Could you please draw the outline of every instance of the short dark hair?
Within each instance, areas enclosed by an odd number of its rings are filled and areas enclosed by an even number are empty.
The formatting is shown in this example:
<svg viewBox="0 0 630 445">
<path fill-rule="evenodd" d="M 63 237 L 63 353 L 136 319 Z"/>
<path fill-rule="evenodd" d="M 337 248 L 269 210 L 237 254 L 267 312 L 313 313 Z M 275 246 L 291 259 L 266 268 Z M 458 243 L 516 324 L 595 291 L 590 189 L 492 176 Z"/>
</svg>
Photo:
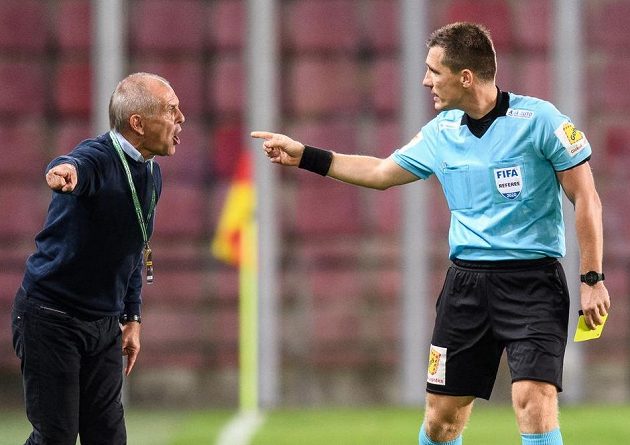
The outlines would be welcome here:
<svg viewBox="0 0 630 445">
<path fill-rule="evenodd" d="M 444 48 L 444 58 L 442 63 L 454 72 L 469 69 L 478 76 L 481 80 L 488 81 L 494 80 L 496 73 L 496 55 L 490 34 L 487 28 L 479 24 L 464 22 L 456 22 L 442 27 L 433 32 L 425 44 L 429 49 L 436 46 Z"/>
</svg>

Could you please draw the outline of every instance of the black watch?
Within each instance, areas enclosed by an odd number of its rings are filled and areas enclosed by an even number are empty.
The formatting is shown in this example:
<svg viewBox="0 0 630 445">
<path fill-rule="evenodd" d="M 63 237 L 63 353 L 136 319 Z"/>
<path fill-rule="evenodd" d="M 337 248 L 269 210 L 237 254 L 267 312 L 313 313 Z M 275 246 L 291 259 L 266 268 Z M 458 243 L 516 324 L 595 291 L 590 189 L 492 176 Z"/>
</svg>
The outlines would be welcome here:
<svg viewBox="0 0 630 445">
<path fill-rule="evenodd" d="M 141 323 L 141 316 L 139 315 L 135 315 L 121 314 L 119 318 L 119 322 L 121 325 L 125 325 L 127 323 L 132 322 L 136 322 Z"/>
<path fill-rule="evenodd" d="M 605 278 L 604 273 L 600 273 L 593 271 L 588 271 L 586 274 L 580 275 L 580 281 L 587 284 L 587 285 L 592 286 L 596 284 L 596 283 L 600 281 L 604 281 Z"/>
</svg>

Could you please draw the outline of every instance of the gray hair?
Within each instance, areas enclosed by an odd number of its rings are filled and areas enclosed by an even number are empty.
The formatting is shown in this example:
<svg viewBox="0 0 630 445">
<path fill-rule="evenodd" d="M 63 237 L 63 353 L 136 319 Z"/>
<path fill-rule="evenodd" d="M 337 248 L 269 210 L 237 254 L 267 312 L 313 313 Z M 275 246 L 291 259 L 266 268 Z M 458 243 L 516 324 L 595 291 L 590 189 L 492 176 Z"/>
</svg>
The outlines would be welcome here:
<svg viewBox="0 0 630 445">
<path fill-rule="evenodd" d="M 167 80 L 158 75 L 150 73 L 139 72 L 130 75 L 119 82 L 110 99 L 109 108 L 109 112 L 110 128 L 120 132 L 129 128 L 129 117 L 134 114 L 139 114 L 145 116 L 154 116 L 160 111 L 161 103 L 159 99 L 151 91 L 149 87 L 149 80 L 155 80 L 160 81 L 169 86 L 171 85 Z"/>
</svg>

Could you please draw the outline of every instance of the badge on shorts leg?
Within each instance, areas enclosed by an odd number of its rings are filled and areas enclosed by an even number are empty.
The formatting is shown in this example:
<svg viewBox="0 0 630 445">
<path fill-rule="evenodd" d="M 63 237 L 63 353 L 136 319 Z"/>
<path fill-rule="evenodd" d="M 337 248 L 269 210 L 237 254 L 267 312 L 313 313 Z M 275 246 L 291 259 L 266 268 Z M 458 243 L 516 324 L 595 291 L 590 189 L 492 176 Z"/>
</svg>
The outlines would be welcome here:
<svg viewBox="0 0 630 445">
<path fill-rule="evenodd" d="M 446 379 L 445 377 L 446 367 L 447 349 L 442 347 L 431 345 L 430 347 L 429 362 L 427 376 L 427 382 L 432 384 L 441 385 L 446 385 Z"/>
</svg>

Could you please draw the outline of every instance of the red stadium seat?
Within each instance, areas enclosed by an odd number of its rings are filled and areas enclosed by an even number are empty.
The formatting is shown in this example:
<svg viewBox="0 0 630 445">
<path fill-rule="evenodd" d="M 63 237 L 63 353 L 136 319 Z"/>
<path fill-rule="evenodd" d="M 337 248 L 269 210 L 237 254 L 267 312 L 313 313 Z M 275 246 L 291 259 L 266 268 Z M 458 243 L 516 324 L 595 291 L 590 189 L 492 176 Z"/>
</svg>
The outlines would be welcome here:
<svg viewBox="0 0 630 445">
<path fill-rule="evenodd" d="M 37 120 L 17 120 L 9 122 L 3 122 L 0 126 L 0 138 L 5 148 L 3 152 L 3 160 L 0 164 L 0 176 L 3 180 L 31 182 L 32 181 L 44 181 L 44 170 L 49 161 L 48 147 L 44 137 L 44 122 Z"/>
<path fill-rule="evenodd" d="M 373 65 L 372 84 L 370 89 L 373 93 L 374 112 L 381 113 L 391 114 L 400 112 L 401 106 L 401 67 L 399 61 L 393 58 L 377 58 Z M 418 80 L 420 83 L 422 73 L 417 73 Z"/>
<path fill-rule="evenodd" d="M 194 308 L 185 308 L 179 307 L 175 310 L 167 306 L 156 306 L 147 301 L 143 305 L 142 352 L 142 360 L 143 366 L 172 366 L 188 368 L 198 368 L 204 365 L 204 357 L 203 316 Z"/>
<path fill-rule="evenodd" d="M 368 198 L 370 204 L 366 206 L 371 209 L 372 219 L 372 225 L 380 232 L 395 234 L 400 233 L 402 227 L 401 188 L 397 189 L 371 193 Z"/>
<path fill-rule="evenodd" d="M 630 16 L 630 3 L 624 0 L 613 0 L 608 2 L 594 3 L 591 8 L 586 8 L 591 14 L 587 15 L 587 25 L 584 27 L 590 31 L 584 34 L 588 43 L 598 48 L 605 49 L 612 51 L 626 51 L 630 44 L 630 34 L 628 31 L 628 19 Z"/>
<path fill-rule="evenodd" d="M 131 3 L 129 23 L 133 24 L 130 29 L 132 49 L 141 53 L 147 51 L 171 51 L 179 54 L 188 52 L 195 54 L 203 48 L 205 39 L 205 27 L 207 23 L 207 12 L 204 1 L 198 0 L 178 0 L 175 6 L 171 0 L 139 0 Z"/>
<path fill-rule="evenodd" d="M 50 196 L 50 191 L 42 180 L 40 185 L 34 185 L 10 183 L 5 183 L 0 189 L 0 205 L 3 215 L 0 219 L 0 235 L 6 237 L 34 237 L 42 229 Z"/>
<path fill-rule="evenodd" d="M 393 153 L 396 149 L 401 147 L 410 141 L 413 135 L 410 136 L 406 139 L 402 137 L 402 133 L 398 119 L 394 117 L 389 119 L 378 119 L 378 122 L 374 126 L 374 133 L 371 139 L 371 143 L 374 147 L 366 147 L 367 153 L 372 153 L 378 157 L 387 157 Z M 426 123 L 423 122 L 418 122 L 416 132 Z"/>
<path fill-rule="evenodd" d="M 239 326 L 239 316 L 237 306 L 231 307 L 220 307 L 215 309 L 212 314 L 212 325 L 208 332 L 213 342 L 217 344 L 224 344 L 237 345 L 239 336 L 238 332 Z"/>
<path fill-rule="evenodd" d="M 530 0 L 528 1 L 521 1 L 512 3 L 514 21 L 513 19 L 515 38 L 518 46 L 527 50 L 534 51 L 545 51 L 549 50 L 552 42 L 553 8 L 553 3 L 546 0 Z"/>
<path fill-rule="evenodd" d="M 551 61 L 546 55 L 536 56 L 528 56 L 526 61 L 520 64 L 519 74 L 520 80 L 518 89 L 515 93 L 536 97 L 547 100 L 553 100 L 552 82 L 553 76 L 553 67 Z"/>
<path fill-rule="evenodd" d="M 9 62 L 2 60 L 0 63 L 0 96 L 2 99 L 0 102 L 0 116 L 6 116 L 13 119 L 17 116 L 43 116 L 45 109 L 45 102 L 47 94 L 45 64 L 43 61 L 21 62 L 13 61 Z"/>
<path fill-rule="evenodd" d="M 207 90 L 210 95 L 208 102 L 211 104 L 212 111 L 223 114 L 237 115 L 245 111 L 245 106 L 246 87 L 245 78 L 245 67 L 241 57 L 236 55 L 231 55 L 218 58 L 213 67 L 214 75 L 208 76 L 207 83 Z"/>
<path fill-rule="evenodd" d="M 179 99 L 182 112 L 189 118 L 197 116 L 203 112 L 204 108 L 204 102 L 203 87 L 205 75 L 203 65 L 198 54 L 192 57 L 179 58 L 175 60 L 166 56 L 162 57 L 138 57 L 133 64 L 133 71 L 151 72 L 162 76 L 168 80 L 173 88 Z"/>
<path fill-rule="evenodd" d="M 359 131 L 356 123 L 339 119 L 334 119 L 327 121 L 305 120 L 298 121 L 293 125 L 288 127 L 285 133 L 296 139 L 306 144 L 323 148 L 335 150 L 346 153 L 362 153 L 364 148 L 358 145 Z M 304 175 L 307 172 L 299 172 L 297 177 L 309 177 Z"/>
<path fill-rule="evenodd" d="M 630 129 L 624 124 L 622 124 L 608 126 L 605 130 L 605 148 L 606 152 L 610 158 L 609 166 L 614 168 L 614 164 L 621 164 L 620 169 L 623 172 L 628 175 L 628 162 L 619 162 L 619 159 L 630 162 Z"/>
<path fill-rule="evenodd" d="M 239 270 L 237 266 L 227 265 L 223 265 L 206 272 L 207 290 L 205 298 L 211 304 L 216 305 L 235 306 L 239 299 Z"/>
<path fill-rule="evenodd" d="M 159 231 L 161 237 L 183 237 L 187 239 L 202 237 L 208 230 L 208 224 L 206 218 L 206 209 L 209 204 L 203 189 L 196 185 L 190 185 L 173 182 L 169 184 L 167 181 L 164 185 L 156 214 L 156 230 Z"/>
<path fill-rule="evenodd" d="M 239 1 L 229 0 L 219 0 L 212 3 L 210 7 L 209 38 L 211 45 L 220 51 L 233 50 L 239 50 L 245 45 L 246 27 L 246 4 L 244 0 Z"/>
<path fill-rule="evenodd" d="M 341 51 L 345 53 L 350 50 L 357 49 L 360 43 L 359 22 L 359 10 L 353 0 L 322 0 L 318 1 L 306 0 L 299 0 L 289 4 L 283 16 L 283 21 L 286 25 L 286 36 L 283 40 L 285 47 L 301 53 L 308 51 Z"/>
<path fill-rule="evenodd" d="M 295 220 L 291 230 L 304 236 L 317 235 L 328 235 L 332 233 L 338 235 L 358 233 L 364 226 L 362 214 L 363 204 L 361 198 L 361 189 L 322 178 L 316 181 L 306 181 L 299 186 L 296 192 Z"/>
<path fill-rule="evenodd" d="M 345 57 L 327 58 L 301 57 L 295 60 L 289 70 L 287 86 L 288 90 L 286 94 L 287 106 L 291 112 L 298 114 L 313 115 L 319 115 L 327 113 L 355 113 L 361 104 L 360 77 L 359 65 Z"/>
<path fill-rule="evenodd" d="M 60 121 L 57 126 L 52 145 L 52 152 L 49 161 L 58 156 L 67 154 L 82 141 L 95 136 L 92 131 L 91 124 L 88 118 L 84 119 L 86 120 L 72 119 Z"/>
<path fill-rule="evenodd" d="M 244 138 L 247 137 L 240 122 L 228 122 L 226 123 L 218 123 L 211 131 L 211 142 L 207 156 L 210 160 L 211 170 L 217 179 L 227 181 L 231 180 L 235 167 L 235 163 L 244 148 Z"/>
<path fill-rule="evenodd" d="M 205 299 L 206 286 L 205 271 L 199 269 L 187 270 L 172 261 L 169 261 L 168 252 L 158 249 L 157 246 L 152 244 L 152 250 L 154 253 L 154 285 L 148 285 L 143 287 L 143 298 L 146 298 L 147 305 L 170 304 L 174 304 L 179 305 L 184 304 L 197 303 Z M 196 260 L 190 259 L 190 263 Z"/>
<path fill-rule="evenodd" d="M 596 98 L 596 106 L 598 110 L 605 110 L 610 113 L 615 112 L 624 113 L 630 106 L 630 95 L 626 94 L 620 94 L 620 86 L 624 85 L 630 74 L 630 60 L 620 58 L 609 61 L 603 65 L 603 73 L 597 75 L 597 84 L 601 86 L 598 88 L 591 88 L 591 94 L 594 94 Z"/>
<path fill-rule="evenodd" d="M 57 68 L 55 75 L 55 86 L 54 90 L 55 104 L 55 110 L 62 115 L 75 116 L 89 116 L 92 108 L 92 102 L 91 79 L 92 75 L 91 68 L 89 61 L 76 61 L 72 60 L 61 63 Z"/>
<path fill-rule="evenodd" d="M 363 30 L 363 38 L 369 46 L 375 49 L 378 53 L 387 52 L 393 52 L 398 46 L 400 42 L 400 30 L 401 26 L 400 19 L 400 6 L 398 2 L 392 2 L 389 0 L 373 0 L 367 3 L 366 25 Z"/>
<path fill-rule="evenodd" d="M 504 0 L 486 0 L 482 1 L 472 0 L 456 0 L 451 2 L 446 13 L 446 18 L 442 23 L 448 23 L 460 21 L 466 21 L 480 23 L 486 26 L 490 32 L 497 50 L 504 50 L 511 49 L 514 45 L 512 17 L 508 2 Z"/>
<path fill-rule="evenodd" d="M 41 54 L 45 52 L 48 35 L 49 31 L 47 25 L 46 16 L 48 7 L 46 3 L 38 0 L 22 0 L 20 1 L 8 1 L 0 2 L 0 50 L 4 51 L 19 51 L 25 53 L 30 53 Z"/>
<path fill-rule="evenodd" d="M 56 39 L 62 51 L 67 53 L 76 50 L 89 51 L 92 43 L 92 6 L 93 2 L 88 2 L 80 0 L 62 0 L 57 2 L 55 23 L 56 27 Z"/>
</svg>

